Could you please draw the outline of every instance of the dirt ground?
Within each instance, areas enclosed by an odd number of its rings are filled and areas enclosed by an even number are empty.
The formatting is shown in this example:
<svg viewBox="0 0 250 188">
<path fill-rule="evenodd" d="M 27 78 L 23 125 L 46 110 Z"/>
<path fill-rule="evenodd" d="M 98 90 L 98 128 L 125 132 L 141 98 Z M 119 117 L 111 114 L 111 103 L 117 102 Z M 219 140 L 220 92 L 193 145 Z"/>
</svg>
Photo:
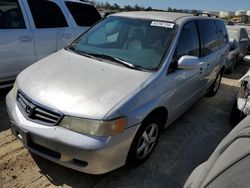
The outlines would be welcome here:
<svg viewBox="0 0 250 188">
<path fill-rule="evenodd" d="M 217 145 L 232 128 L 232 126 L 229 122 L 229 116 L 235 95 L 238 89 L 238 79 L 248 70 L 249 66 L 241 64 L 231 76 L 227 75 L 223 78 L 221 87 L 217 95 L 211 98 L 204 97 L 196 104 L 184 114 L 164 132 L 154 152 L 149 159 L 143 164 L 135 168 L 129 167 L 123 167 L 107 174 L 98 176 L 85 174 L 60 166 L 40 157 L 31 154 L 22 146 L 21 142 L 11 135 L 8 119 L 5 107 L 5 96 L 9 89 L 0 90 L 0 188 L 19 187 L 102 187 L 161 187 L 178 188 L 183 186 L 189 175 L 196 166 L 207 160 Z"/>
</svg>

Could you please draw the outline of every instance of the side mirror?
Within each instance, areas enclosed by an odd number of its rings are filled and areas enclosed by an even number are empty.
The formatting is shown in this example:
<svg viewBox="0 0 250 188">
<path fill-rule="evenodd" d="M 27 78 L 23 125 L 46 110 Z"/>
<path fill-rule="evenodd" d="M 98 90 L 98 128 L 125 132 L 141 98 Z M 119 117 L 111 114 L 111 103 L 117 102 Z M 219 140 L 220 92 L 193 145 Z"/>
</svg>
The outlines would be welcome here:
<svg viewBox="0 0 250 188">
<path fill-rule="evenodd" d="M 244 57 L 243 60 L 250 63 L 250 55 L 248 55 Z"/>
<path fill-rule="evenodd" d="M 198 57 L 186 55 L 184 56 L 183 56 L 179 59 L 178 64 L 178 69 L 189 70 L 191 70 L 199 68 L 199 66 L 198 68 L 200 62 Z"/>
<path fill-rule="evenodd" d="M 241 40 L 240 38 L 240 43 L 245 43 L 249 41 L 250 40 L 246 38 L 242 38 Z"/>
</svg>

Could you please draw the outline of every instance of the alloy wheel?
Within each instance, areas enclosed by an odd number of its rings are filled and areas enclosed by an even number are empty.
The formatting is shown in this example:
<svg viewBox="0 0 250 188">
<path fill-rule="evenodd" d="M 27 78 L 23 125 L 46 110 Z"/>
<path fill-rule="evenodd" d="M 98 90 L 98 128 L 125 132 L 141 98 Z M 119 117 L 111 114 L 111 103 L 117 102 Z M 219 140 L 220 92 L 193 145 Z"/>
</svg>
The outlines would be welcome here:
<svg viewBox="0 0 250 188">
<path fill-rule="evenodd" d="M 139 159 L 143 159 L 147 157 L 150 153 L 154 147 L 157 141 L 159 134 L 159 126 L 157 124 L 153 123 L 147 127 L 141 136 L 137 145 L 137 156 Z"/>
</svg>

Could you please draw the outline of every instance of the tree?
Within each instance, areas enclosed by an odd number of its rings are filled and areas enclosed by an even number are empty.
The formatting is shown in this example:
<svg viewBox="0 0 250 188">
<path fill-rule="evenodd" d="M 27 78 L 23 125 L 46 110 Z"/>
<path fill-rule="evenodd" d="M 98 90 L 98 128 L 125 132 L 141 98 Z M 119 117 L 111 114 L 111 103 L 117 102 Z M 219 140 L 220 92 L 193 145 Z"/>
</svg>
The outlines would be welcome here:
<svg viewBox="0 0 250 188">
<path fill-rule="evenodd" d="M 124 5 L 124 10 L 127 11 L 132 11 L 132 7 L 130 5 L 126 5 L 125 7 Z"/>
<path fill-rule="evenodd" d="M 116 10 L 120 10 L 120 6 L 119 5 L 115 3 L 114 6 L 115 11 Z"/>
<path fill-rule="evenodd" d="M 173 9 L 170 7 L 168 7 L 167 11 L 169 12 L 173 12 Z"/>
<path fill-rule="evenodd" d="M 141 7 L 136 4 L 134 7 L 135 12 L 136 11 L 140 11 L 141 9 Z"/>
</svg>

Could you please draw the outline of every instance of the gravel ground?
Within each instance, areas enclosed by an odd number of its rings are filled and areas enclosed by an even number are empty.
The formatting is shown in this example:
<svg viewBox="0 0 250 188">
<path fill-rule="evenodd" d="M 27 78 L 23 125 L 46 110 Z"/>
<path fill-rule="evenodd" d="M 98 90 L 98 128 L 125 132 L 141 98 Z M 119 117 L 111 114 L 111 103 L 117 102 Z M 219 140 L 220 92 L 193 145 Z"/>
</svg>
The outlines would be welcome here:
<svg viewBox="0 0 250 188">
<path fill-rule="evenodd" d="M 189 175 L 196 166 L 207 160 L 217 145 L 232 128 L 232 126 L 229 122 L 229 116 L 233 101 L 238 88 L 238 79 L 248 70 L 248 66 L 241 64 L 232 75 L 227 75 L 223 78 L 221 87 L 217 95 L 211 98 L 204 97 L 185 113 L 164 132 L 154 152 L 149 159 L 143 164 L 135 168 L 126 166 L 104 175 L 90 175 L 82 173 L 60 166 L 40 157 L 31 154 L 22 146 L 21 142 L 11 135 L 8 119 L 5 107 L 5 96 L 9 89 L 0 90 L 0 187 L 66 187 L 137 187 L 161 187 L 178 188 L 183 186 Z"/>
</svg>

